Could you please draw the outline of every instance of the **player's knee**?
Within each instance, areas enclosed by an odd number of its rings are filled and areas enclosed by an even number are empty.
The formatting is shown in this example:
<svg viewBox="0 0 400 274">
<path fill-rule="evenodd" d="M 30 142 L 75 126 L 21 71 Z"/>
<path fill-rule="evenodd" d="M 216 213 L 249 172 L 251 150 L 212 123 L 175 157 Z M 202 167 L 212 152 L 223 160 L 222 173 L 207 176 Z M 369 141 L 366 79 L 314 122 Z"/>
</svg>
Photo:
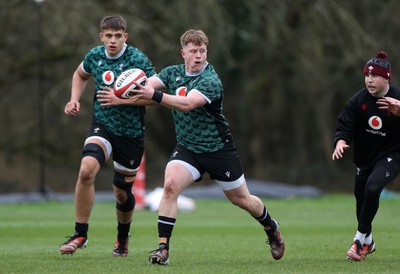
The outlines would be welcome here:
<svg viewBox="0 0 400 274">
<path fill-rule="evenodd" d="M 86 168 L 81 168 L 79 172 L 79 177 L 82 182 L 89 182 L 94 180 L 95 176 L 92 171 Z"/>
<path fill-rule="evenodd" d="M 167 178 L 164 183 L 163 190 L 164 191 L 163 194 L 165 198 L 173 198 L 178 196 L 179 195 L 178 190 L 176 187 L 176 185 L 173 180 Z"/>
<path fill-rule="evenodd" d="M 231 197 L 230 202 L 234 205 L 242 208 L 243 207 L 243 203 L 242 200 L 236 197 L 232 198 Z"/>
<path fill-rule="evenodd" d="M 129 178 L 135 178 L 131 176 L 126 177 L 125 175 L 115 171 L 114 174 L 114 179 L 113 184 L 116 188 L 115 192 L 116 198 L 116 208 L 121 211 L 124 212 L 128 212 L 133 210 L 135 206 L 135 198 L 132 192 L 133 181 L 134 180 Z"/>
<path fill-rule="evenodd" d="M 234 196 L 229 199 L 232 204 L 241 208 L 245 210 L 249 210 L 250 206 L 250 201 L 246 197 L 240 196 Z"/>
<path fill-rule="evenodd" d="M 90 156 L 96 159 L 100 165 L 100 166 L 103 165 L 106 159 L 106 157 L 102 147 L 99 145 L 95 143 L 88 143 L 83 147 L 82 154 L 82 158 L 89 156 Z"/>
<path fill-rule="evenodd" d="M 81 164 L 79 172 L 79 176 L 80 180 L 84 182 L 93 181 L 96 175 L 96 173 L 94 165 L 91 165 L 87 163 L 83 160 Z"/>
<path fill-rule="evenodd" d="M 377 184 L 367 184 L 365 190 L 365 194 L 363 194 L 367 197 L 379 197 L 383 189 L 382 187 L 381 187 Z"/>
<path fill-rule="evenodd" d="M 131 192 L 127 194 L 125 202 L 122 203 L 116 202 L 116 207 L 119 211 L 124 212 L 129 212 L 133 210 L 135 206 L 135 197 Z"/>
</svg>

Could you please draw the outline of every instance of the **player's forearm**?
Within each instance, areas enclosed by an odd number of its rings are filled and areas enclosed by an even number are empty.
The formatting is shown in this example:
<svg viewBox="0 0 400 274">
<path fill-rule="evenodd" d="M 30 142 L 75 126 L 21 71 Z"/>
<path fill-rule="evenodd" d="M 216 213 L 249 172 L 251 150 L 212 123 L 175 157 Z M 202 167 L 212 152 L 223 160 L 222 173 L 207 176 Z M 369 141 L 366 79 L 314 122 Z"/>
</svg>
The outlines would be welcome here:
<svg viewBox="0 0 400 274">
<path fill-rule="evenodd" d="M 162 99 L 159 103 L 164 106 L 169 108 L 185 112 L 192 110 L 193 108 L 190 103 L 190 99 L 184 96 L 176 96 L 163 93 Z"/>
<path fill-rule="evenodd" d="M 79 101 L 80 98 L 86 88 L 88 81 L 88 79 L 84 79 L 79 73 L 77 69 L 73 75 L 72 79 L 71 96 L 70 100 L 73 101 Z"/>
<path fill-rule="evenodd" d="M 133 97 L 128 99 L 122 100 L 120 101 L 124 101 L 121 103 L 127 105 L 144 106 L 151 105 L 155 105 L 158 103 L 150 99 L 139 98 Z"/>
</svg>

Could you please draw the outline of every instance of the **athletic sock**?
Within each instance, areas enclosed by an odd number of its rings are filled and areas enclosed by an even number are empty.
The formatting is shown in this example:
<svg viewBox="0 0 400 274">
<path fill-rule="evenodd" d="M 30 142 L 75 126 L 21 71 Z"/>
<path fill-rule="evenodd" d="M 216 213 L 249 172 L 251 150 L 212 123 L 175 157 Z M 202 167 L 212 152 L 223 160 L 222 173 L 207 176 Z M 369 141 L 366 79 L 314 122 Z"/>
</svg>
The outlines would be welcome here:
<svg viewBox="0 0 400 274">
<path fill-rule="evenodd" d="M 159 238 L 166 238 L 167 240 L 166 244 L 167 248 L 169 247 L 169 243 L 172 233 L 176 220 L 176 218 L 171 218 L 163 216 L 159 216 L 158 219 L 158 230 Z"/>
<path fill-rule="evenodd" d="M 362 233 L 358 231 L 357 232 L 354 238 L 354 241 L 359 240 L 361 244 L 364 244 L 365 239 L 366 235 L 366 233 Z"/>
<path fill-rule="evenodd" d="M 80 223 L 76 222 L 75 225 L 75 234 L 78 234 L 79 236 L 87 238 L 88 228 L 89 225 L 86 223 Z"/>
<path fill-rule="evenodd" d="M 125 224 L 118 222 L 118 224 L 117 229 L 118 233 L 117 237 L 120 242 L 122 241 L 126 241 L 127 237 L 128 239 L 131 223 L 131 221 Z"/>
<path fill-rule="evenodd" d="M 267 234 L 271 234 L 275 233 L 276 229 L 276 225 L 269 214 L 265 206 L 264 205 L 263 213 L 261 216 L 257 217 L 252 216 L 264 227 L 264 229 Z"/>
<path fill-rule="evenodd" d="M 373 239 L 372 237 L 372 233 L 367 233 L 366 238 L 365 236 L 364 244 L 369 245 L 371 244 Z"/>
</svg>

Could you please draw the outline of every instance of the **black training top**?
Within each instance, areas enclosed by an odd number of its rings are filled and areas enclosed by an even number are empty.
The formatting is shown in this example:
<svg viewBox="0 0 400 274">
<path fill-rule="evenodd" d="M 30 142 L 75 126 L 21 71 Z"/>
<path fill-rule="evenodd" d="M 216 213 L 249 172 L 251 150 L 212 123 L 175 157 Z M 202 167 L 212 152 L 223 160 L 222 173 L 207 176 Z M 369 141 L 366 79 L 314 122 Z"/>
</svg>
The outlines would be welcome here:
<svg viewBox="0 0 400 274">
<path fill-rule="evenodd" d="M 376 162 L 376 161 L 389 154 L 400 154 L 400 117 L 396 116 L 387 110 L 380 110 L 376 102 L 379 98 L 372 96 L 368 91 L 366 87 L 355 94 L 349 101 L 342 110 L 337 121 L 334 140 L 334 146 L 339 139 L 344 139 L 348 145 L 354 140 L 354 162 L 358 168 L 371 168 Z M 386 96 L 400 100 L 400 89 L 391 86 Z"/>
</svg>

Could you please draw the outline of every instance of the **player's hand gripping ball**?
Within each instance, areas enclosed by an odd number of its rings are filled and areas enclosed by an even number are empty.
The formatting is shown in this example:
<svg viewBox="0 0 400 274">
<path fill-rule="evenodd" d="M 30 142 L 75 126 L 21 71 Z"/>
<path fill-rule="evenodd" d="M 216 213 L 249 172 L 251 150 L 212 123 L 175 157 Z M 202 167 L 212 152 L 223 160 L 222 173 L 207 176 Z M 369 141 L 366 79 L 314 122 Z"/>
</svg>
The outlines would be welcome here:
<svg viewBox="0 0 400 274">
<path fill-rule="evenodd" d="M 138 90 L 137 86 L 132 82 L 136 82 L 142 85 L 145 85 L 146 81 L 146 74 L 141 69 L 133 68 L 135 69 L 130 69 L 123 72 L 118 76 L 114 84 L 114 92 L 116 96 L 123 99 L 127 99 L 135 95 L 135 89 Z"/>
</svg>

